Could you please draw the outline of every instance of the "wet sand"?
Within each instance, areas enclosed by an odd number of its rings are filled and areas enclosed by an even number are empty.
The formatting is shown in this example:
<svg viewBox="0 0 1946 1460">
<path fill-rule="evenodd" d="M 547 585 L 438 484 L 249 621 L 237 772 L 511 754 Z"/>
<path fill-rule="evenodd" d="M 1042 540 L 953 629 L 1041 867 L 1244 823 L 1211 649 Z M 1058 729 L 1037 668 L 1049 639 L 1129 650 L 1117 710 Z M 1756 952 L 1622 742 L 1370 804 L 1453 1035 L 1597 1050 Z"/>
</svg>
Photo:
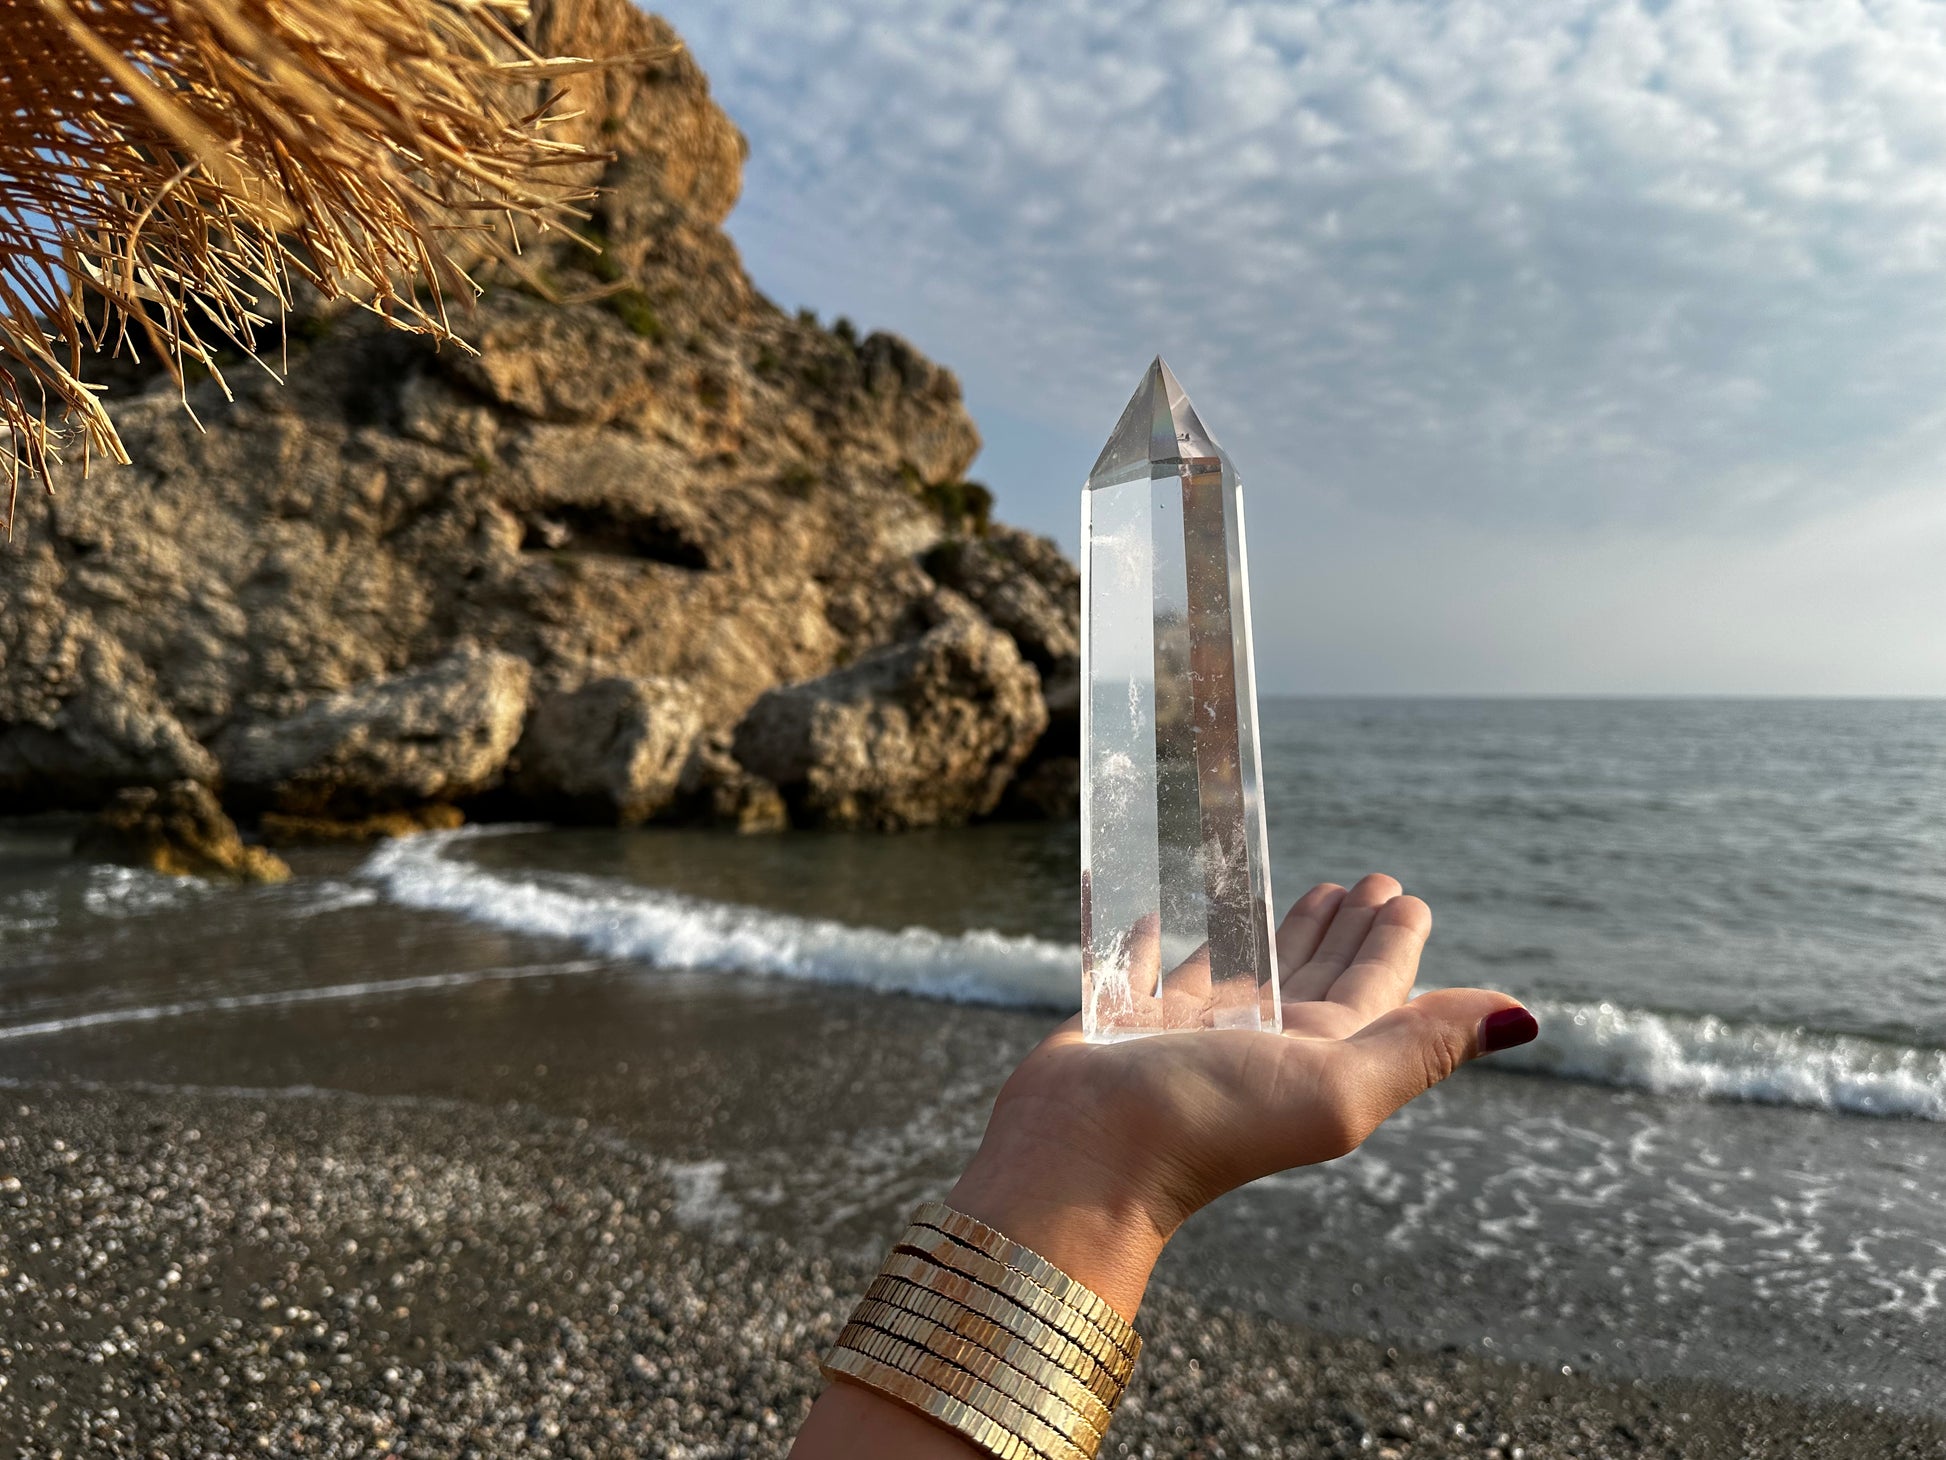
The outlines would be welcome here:
<svg viewBox="0 0 1946 1460">
<path fill-rule="evenodd" d="M 814 1367 L 908 1205 L 942 1188 L 976 1139 L 992 1089 L 1045 1021 L 1035 1016 L 715 977 L 641 979 L 618 969 L 612 977 L 510 979 L 404 995 L 77 1029 L 0 1048 L 0 1418 L 0 1450 L 35 1455 L 781 1456 L 818 1383 Z M 1113 1454 L 1174 1456 L 1553 1457 L 1935 1457 L 1946 1453 L 1946 1424 L 1840 1403 L 1777 1398 L 1689 1381 L 1609 1381 L 1534 1365 L 1336 1337 L 1222 1298 L 1191 1239 L 1167 1262 L 1141 1318 L 1149 1351 L 1109 1440 Z M 525 950 L 505 939 L 484 954 L 514 963 Z"/>
</svg>

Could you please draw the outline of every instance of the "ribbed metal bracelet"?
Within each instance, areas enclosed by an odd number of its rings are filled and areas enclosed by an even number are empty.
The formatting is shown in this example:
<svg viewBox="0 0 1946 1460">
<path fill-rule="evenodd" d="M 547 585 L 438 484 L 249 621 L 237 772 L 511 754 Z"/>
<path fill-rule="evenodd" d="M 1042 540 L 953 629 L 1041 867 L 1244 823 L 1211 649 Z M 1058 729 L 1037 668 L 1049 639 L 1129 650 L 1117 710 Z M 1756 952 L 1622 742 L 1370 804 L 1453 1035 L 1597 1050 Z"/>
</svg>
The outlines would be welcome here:
<svg viewBox="0 0 1946 1460">
<path fill-rule="evenodd" d="M 1140 1340 L 1133 1327 L 1102 1298 L 1025 1245 L 1012 1241 L 996 1230 L 939 1202 L 925 1202 L 913 1213 L 912 1223 L 937 1230 L 1022 1274 L 1061 1301 L 1092 1319 L 1132 1360 L 1139 1356 Z"/>
<path fill-rule="evenodd" d="M 1107 1407 L 1080 1380 L 1025 1345 L 1003 1355 L 930 1318 L 878 1302 L 864 1302 L 853 1312 L 852 1325 L 863 1325 L 919 1345 L 1004 1390 L 1019 1403 L 1055 1424 L 1065 1424 L 1070 1414 L 1078 1414 L 1099 1439 L 1111 1418 Z M 1049 1402 L 1059 1406 L 1052 1413 L 1045 1412 Z"/>
<path fill-rule="evenodd" d="M 942 1203 L 921 1206 L 821 1367 L 827 1376 L 861 1384 L 946 1426 L 1001 1460 L 1093 1460 L 1138 1355 L 1141 1342 L 1128 1322 L 1097 1294 L 1031 1250 Z"/>
<path fill-rule="evenodd" d="M 876 1302 L 930 1319 L 1004 1357 L 1014 1351 L 1031 1360 L 1048 1360 L 1083 1384 L 1105 1408 L 1119 1398 L 1129 1375 L 1105 1370 L 1092 1356 L 1022 1310 L 997 1304 L 983 1312 L 900 1279 L 880 1276 L 866 1289 L 865 1302 Z"/>
<path fill-rule="evenodd" d="M 1093 1322 L 1018 1273 L 989 1258 L 933 1233 L 934 1243 L 914 1238 L 910 1230 L 881 1270 L 924 1282 L 939 1268 L 955 1273 L 976 1285 L 1000 1293 L 1070 1338 L 1106 1365 L 1127 1357 Z"/>
<path fill-rule="evenodd" d="M 1092 1460 L 1100 1441 L 1085 1443 L 1015 1401 L 1003 1391 L 917 1344 L 874 1331 L 842 1343 L 834 1352 L 856 1353 L 883 1362 L 926 1382 L 939 1391 L 968 1404 L 1028 1444 L 1046 1460 Z"/>
<path fill-rule="evenodd" d="M 847 1348 L 837 1348 L 824 1361 L 820 1368 L 826 1379 L 849 1378 L 955 1431 L 999 1460 L 1045 1460 L 1043 1454 L 1014 1433 L 965 1402 L 896 1367 Z"/>
</svg>

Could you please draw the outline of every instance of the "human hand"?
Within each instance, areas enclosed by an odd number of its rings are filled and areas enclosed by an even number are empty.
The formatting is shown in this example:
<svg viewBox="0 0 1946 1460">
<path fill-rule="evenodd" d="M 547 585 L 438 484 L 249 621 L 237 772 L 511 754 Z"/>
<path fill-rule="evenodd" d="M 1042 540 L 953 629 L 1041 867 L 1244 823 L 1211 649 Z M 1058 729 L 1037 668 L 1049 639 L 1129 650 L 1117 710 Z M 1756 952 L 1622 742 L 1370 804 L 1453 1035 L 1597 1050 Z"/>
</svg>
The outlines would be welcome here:
<svg viewBox="0 0 1946 1460">
<path fill-rule="evenodd" d="M 948 1200 L 1052 1260 L 1132 1316 L 1161 1245 L 1191 1213 L 1231 1189 L 1273 1172 L 1332 1159 L 1353 1150 L 1390 1114 L 1471 1058 L 1532 1040 L 1538 1028 L 1533 1016 L 1505 994 L 1471 989 L 1439 990 L 1408 1001 L 1431 922 L 1430 909 L 1389 877 L 1374 874 L 1347 890 L 1324 883 L 1302 897 L 1276 932 L 1284 1032 L 1211 1030 L 1155 1035 L 1113 1044 L 1088 1044 L 1076 1018 L 1061 1026 L 1026 1058 L 1002 1088 L 979 1152 Z M 1133 963 L 1156 962 L 1154 929 L 1131 933 Z M 1158 999 L 1197 970 L 1185 965 L 1160 979 Z"/>
<path fill-rule="evenodd" d="M 1301 898 L 1276 933 L 1284 1032 L 1198 1029 L 1091 1046 L 1075 1018 L 1044 1039 L 1008 1079 L 995 1105 L 981 1148 L 948 1199 L 950 1205 L 1035 1250 L 1132 1319 L 1164 1243 L 1185 1218 L 1226 1191 L 1272 1172 L 1331 1159 L 1352 1150 L 1391 1113 L 1472 1057 L 1525 1042 L 1538 1032 L 1533 1016 L 1504 994 L 1466 989 L 1437 991 L 1408 1002 L 1432 914 L 1389 877 L 1373 875 L 1350 890 L 1323 884 Z M 960 1460 L 981 1453 L 963 1438 L 857 1384 L 837 1383 L 821 1395 L 793 1450 L 793 1460 L 896 1455 L 902 1460 Z M 1130 933 L 1131 983 L 1148 1000 L 1207 996 L 1207 973 L 1194 959 L 1162 976 L 1154 925 Z"/>
</svg>

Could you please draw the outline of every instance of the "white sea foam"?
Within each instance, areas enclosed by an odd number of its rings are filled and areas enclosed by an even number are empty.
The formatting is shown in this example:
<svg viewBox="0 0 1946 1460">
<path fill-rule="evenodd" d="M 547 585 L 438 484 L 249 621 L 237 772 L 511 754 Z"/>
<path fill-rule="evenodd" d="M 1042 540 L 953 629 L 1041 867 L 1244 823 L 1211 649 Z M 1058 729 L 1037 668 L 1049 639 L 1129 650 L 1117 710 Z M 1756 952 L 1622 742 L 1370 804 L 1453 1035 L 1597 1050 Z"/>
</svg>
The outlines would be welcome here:
<svg viewBox="0 0 1946 1460">
<path fill-rule="evenodd" d="M 591 972 L 605 966 L 599 959 L 565 963 L 555 962 L 500 967 L 192 999 L 157 1004 L 101 1009 L 0 1027 L 0 1041 L 55 1035 L 106 1026 L 153 1022 L 199 1015 L 301 1006 L 314 1003 L 374 999 L 418 992 L 443 990 L 483 983 Z"/>
<path fill-rule="evenodd" d="M 58 926 L 54 894 L 50 888 L 24 889 L 0 899 L 0 936 L 30 934 L 50 931 Z"/>
<path fill-rule="evenodd" d="M 876 929 L 699 899 L 596 877 L 502 872 L 447 855 L 459 833 L 441 833 L 386 843 L 360 869 L 396 903 L 454 913 L 509 930 L 562 937 L 598 954 L 679 969 L 756 973 L 983 1004 L 1071 1010 L 1078 992 L 1078 947 L 982 930 L 953 936 L 922 928 Z M 1797 1106 L 1860 1115 L 1946 1121 L 1946 1049 L 1913 1047 L 1846 1035 L 1596 1004 L 1536 1000 L 1545 1033 L 1536 1044 L 1494 1057 L 1501 1068 L 1675 1095 Z"/>
<path fill-rule="evenodd" d="M 437 833 L 386 843 L 360 869 L 400 905 L 453 912 L 504 929 L 568 938 L 597 953 L 675 969 L 741 971 L 978 1003 L 1052 1007 L 1071 997 L 1080 955 L 1076 947 L 980 930 L 954 936 L 923 928 L 873 929 L 719 903 L 593 877 L 508 875 L 444 856 L 456 833 Z"/>
<path fill-rule="evenodd" d="M 729 1171 L 728 1162 L 716 1159 L 691 1162 L 665 1161 L 661 1166 L 676 1188 L 676 1200 L 672 1214 L 677 1223 L 687 1229 L 705 1231 L 721 1237 L 734 1235 L 742 1225 L 743 1208 L 725 1189 L 725 1179 Z"/>
<path fill-rule="evenodd" d="M 307 918 L 372 905 L 380 900 L 380 891 L 368 885 L 360 885 L 327 879 L 308 888 L 309 897 L 283 910 L 282 915 L 288 918 Z"/>
<path fill-rule="evenodd" d="M 207 896 L 211 889 L 208 883 L 193 877 L 175 877 L 144 870 L 106 864 L 89 867 L 87 885 L 83 893 L 83 904 L 88 912 L 102 917 L 115 918 L 139 917 L 191 904 Z"/>
<path fill-rule="evenodd" d="M 1502 1066 L 1656 1092 L 1833 1110 L 1852 1114 L 1946 1121 L 1946 1049 L 1913 1047 L 1849 1035 L 1726 1020 L 1717 1017 L 1650 1012 L 1609 1003 L 1588 1004 L 1538 1000 L 1533 1005 L 1544 1027 L 1541 1041 L 1495 1058 Z"/>
</svg>

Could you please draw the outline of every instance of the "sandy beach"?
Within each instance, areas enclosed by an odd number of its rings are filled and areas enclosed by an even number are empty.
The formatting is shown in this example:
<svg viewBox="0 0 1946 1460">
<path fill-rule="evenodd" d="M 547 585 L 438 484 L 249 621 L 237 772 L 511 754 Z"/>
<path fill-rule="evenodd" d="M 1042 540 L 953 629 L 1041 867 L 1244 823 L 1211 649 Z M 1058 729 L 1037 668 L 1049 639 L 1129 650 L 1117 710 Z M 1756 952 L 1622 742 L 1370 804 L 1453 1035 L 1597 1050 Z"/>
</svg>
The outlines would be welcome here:
<svg viewBox="0 0 1946 1460">
<path fill-rule="evenodd" d="M 985 1096 L 1045 1021 L 1034 1013 L 952 1009 L 920 1000 L 667 979 L 652 996 L 619 981 L 559 979 L 476 985 L 461 993 L 251 1011 L 164 1028 L 123 1024 L 11 1045 L 0 1162 L 0 1448 L 43 1456 L 780 1456 L 818 1386 L 815 1365 L 908 1203 L 946 1179 L 976 1136 Z M 1315 1331 L 1212 1297 L 1191 1241 L 1164 1268 L 1141 1317 L 1150 1351 L 1111 1434 L 1112 1454 L 1151 1456 L 1572 1457 L 1934 1457 L 1946 1451 L 1946 1425 L 1844 1404 L 1810 1404 L 1689 1381 L 1614 1383 L 1453 1350 L 1423 1353 Z M 947 1119 L 927 1115 L 929 1155 L 888 1136 L 920 1070 L 948 1093 Z M 814 1174 L 829 1203 L 813 1220 L 787 1190 L 765 1171 Z M 72 1078 L 120 1065 L 116 1086 L 49 1078 L 63 1064 Z"/>
</svg>

